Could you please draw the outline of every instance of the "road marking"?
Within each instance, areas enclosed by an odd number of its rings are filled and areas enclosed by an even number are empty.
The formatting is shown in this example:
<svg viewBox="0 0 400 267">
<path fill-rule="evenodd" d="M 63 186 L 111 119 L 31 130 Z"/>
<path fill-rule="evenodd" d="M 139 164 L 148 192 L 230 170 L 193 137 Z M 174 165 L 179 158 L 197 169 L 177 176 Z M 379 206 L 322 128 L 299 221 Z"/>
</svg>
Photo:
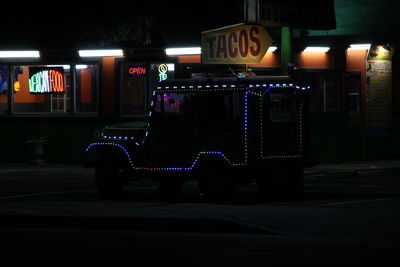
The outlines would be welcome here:
<svg viewBox="0 0 400 267">
<path fill-rule="evenodd" d="M 351 204 L 356 204 L 360 203 L 371 202 L 383 201 L 392 200 L 396 198 L 394 197 L 390 197 L 388 198 L 380 198 L 376 199 L 362 200 L 351 201 L 337 202 L 324 204 L 318 205 L 321 206 L 326 206 L 324 207 L 333 206 L 337 206 Z"/>
<path fill-rule="evenodd" d="M 71 193 L 85 193 L 92 192 L 96 192 L 98 191 L 94 189 L 92 190 L 86 190 L 68 191 L 59 191 L 47 192 L 35 193 L 27 194 L 15 195 L 0 197 L 0 200 L 14 199 L 21 198 L 32 197 L 49 195 L 53 195 Z"/>
</svg>

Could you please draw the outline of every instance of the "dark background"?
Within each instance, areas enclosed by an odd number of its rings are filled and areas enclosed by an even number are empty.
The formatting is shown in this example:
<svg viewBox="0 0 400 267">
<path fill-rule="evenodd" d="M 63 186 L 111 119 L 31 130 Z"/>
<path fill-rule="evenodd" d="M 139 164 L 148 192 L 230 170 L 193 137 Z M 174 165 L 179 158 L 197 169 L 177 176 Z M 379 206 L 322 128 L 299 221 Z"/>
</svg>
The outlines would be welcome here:
<svg viewBox="0 0 400 267">
<path fill-rule="evenodd" d="M 100 2 L 72 1 L 44 3 L 40 2 L 21 2 L 4 4 L 2 10 L 2 26 L 0 48 L 29 48 L 44 49 L 48 48 L 69 49 L 88 47 L 161 47 L 168 45 L 188 45 L 193 44 L 197 45 L 200 41 L 200 32 L 232 24 L 243 22 L 243 0 L 223 1 L 211 1 L 207 0 L 194 2 L 170 1 L 118 1 Z"/>
</svg>

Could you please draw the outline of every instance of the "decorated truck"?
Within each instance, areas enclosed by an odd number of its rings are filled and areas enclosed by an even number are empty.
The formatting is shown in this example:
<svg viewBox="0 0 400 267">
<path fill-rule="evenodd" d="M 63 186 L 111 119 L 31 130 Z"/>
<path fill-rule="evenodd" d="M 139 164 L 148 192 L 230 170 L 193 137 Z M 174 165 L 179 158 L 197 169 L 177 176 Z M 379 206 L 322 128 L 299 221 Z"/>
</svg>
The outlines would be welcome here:
<svg viewBox="0 0 400 267">
<path fill-rule="evenodd" d="M 86 149 L 87 159 L 84 166 L 95 167 L 95 179 L 99 195 L 103 197 L 114 197 L 123 193 L 125 183 L 130 179 L 153 179 L 158 181 L 160 194 L 174 195 L 179 193 L 185 180 L 197 181 L 201 193 L 208 196 L 220 196 L 231 195 L 238 184 L 248 184 L 256 182 L 260 193 L 265 197 L 286 196 L 299 196 L 303 191 L 303 171 L 307 149 L 307 98 L 308 86 L 297 84 L 286 76 L 257 76 L 240 78 L 208 78 L 167 80 L 160 82 L 154 92 L 148 117 L 142 121 L 126 122 L 106 127 L 98 132 Z"/>
</svg>

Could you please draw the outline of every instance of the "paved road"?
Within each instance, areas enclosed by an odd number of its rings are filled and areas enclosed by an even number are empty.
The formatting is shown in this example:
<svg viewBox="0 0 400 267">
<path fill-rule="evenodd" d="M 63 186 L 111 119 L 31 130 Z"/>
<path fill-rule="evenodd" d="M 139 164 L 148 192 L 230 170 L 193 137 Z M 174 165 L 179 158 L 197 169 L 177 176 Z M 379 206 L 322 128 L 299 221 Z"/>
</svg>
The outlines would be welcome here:
<svg viewBox="0 0 400 267">
<path fill-rule="evenodd" d="M 193 183 L 187 183 L 181 197 L 172 201 L 158 200 L 155 193 L 156 185 L 148 181 L 132 183 L 123 199 L 111 201 L 99 200 L 94 189 L 93 172 L 75 166 L 37 167 L 8 166 L 0 169 L 0 235 L 6 248 L 3 252 L 7 259 L 7 266 L 116 266 L 116 261 L 129 260 L 134 264 L 175 263 L 183 262 L 191 266 L 203 266 L 210 263 L 253 266 L 306 264 L 310 266 L 345 266 L 375 266 L 384 265 L 391 258 L 395 258 L 400 247 L 400 182 L 396 174 L 387 174 L 383 172 L 366 172 L 354 177 L 330 177 L 315 175 L 306 176 L 306 191 L 303 199 L 296 201 L 278 201 L 266 203 L 258 197 L 255 186 L 239 188 L 237 197 L 228 201 L 213 201 L 202 198 Z M 15 252 L 22 253 L 28 257 L 13 257 Z"/>
</svg>

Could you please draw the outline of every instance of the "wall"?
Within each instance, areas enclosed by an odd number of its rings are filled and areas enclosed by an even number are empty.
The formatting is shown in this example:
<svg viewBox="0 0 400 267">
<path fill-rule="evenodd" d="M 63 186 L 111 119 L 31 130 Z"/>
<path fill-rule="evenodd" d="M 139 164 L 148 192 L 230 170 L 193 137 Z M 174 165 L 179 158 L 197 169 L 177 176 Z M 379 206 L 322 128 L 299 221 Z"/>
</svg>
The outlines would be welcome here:
<svg viewBox="0 0 400 267">
<path fill-rule="evenodd" d="M 330 53 L 316 52 L 301 52 L 294 56 L 294 58 L 295 66 L 299 68 L 321 69 L 325 69 L 330 68 L 331 64 L 331 58 L 329 54 Z"/>
<path fill-rule="evenodd" d="M 280 67 L 280 58 L 278 53 L 272 52 L 267 52 L 259 64 L 249 64 L 248 67 L 267 68 L 275 68 Z M 181 55 L 183 56 L 178 56 L 178 63 L 201 63 L 201 56 L 199 55 Z"/>
<path fill-rule="evenodd" d="M 251 69 L 251 67 L 266 68 L 280 68 L 280 57 L 278 53 L 272 52 L 267 52 L 263 58 L 260 63 L 256 64 L 250 64 L 248 65 Z"/>
<path fill-rule="evenodd" d="M 100 104 L 102 111 L 101 115 L 107 118 L 113 117 L 117 116 L 118 112 L 117 107 L 117 92 L 119 88 L 116 81 L 115 71 L 115 57 L 104 57 L 102 61 L 102 83 L 100 93 L 101 97 L 100 100 Z"/>
<path fill-rule="evenodd" d="M 396 0 L 373 1 L 369 0 L 334 0 L 335 6 L 336 28 L 328 31 L 316 30 L 308 30 L 308 36 L 325 36 L 347 35 L 372 36 L 377 34 L 396 35 L 398 34 L 398 29 L 400 26 L 400 21 L 398 18 L 398 11 L 400 7 L 400 2 Z"/>
</svg>

